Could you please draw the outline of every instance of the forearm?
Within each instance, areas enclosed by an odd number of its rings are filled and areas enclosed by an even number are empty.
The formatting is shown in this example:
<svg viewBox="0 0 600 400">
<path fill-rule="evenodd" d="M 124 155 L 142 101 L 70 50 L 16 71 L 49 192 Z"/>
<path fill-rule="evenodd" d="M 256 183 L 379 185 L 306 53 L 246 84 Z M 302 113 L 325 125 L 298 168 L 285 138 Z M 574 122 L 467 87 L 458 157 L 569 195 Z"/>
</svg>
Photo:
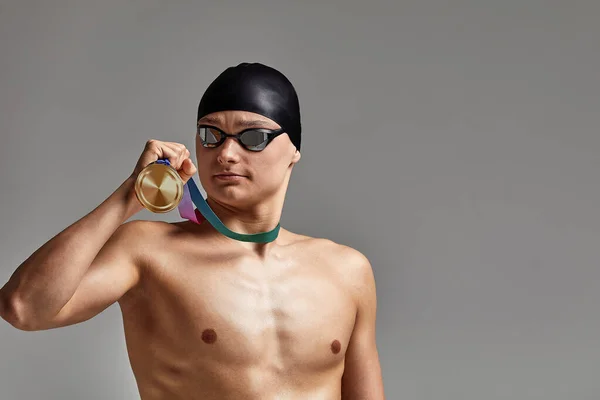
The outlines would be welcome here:
<svg viewBox="0 0 600 400">
<path fill-rule="evenodd" d="M 62 231 L 38 249 L 17 268 L 7 283 L 0 291 L 1 315 L 9 313 L 20 322 L 45 320 L 57 314 L 73 295 L 87 270 L 103 246 L 120 225 L 143 208 L 135 198 L 134 189 L 134 177 L 128 179 L 102 203 L 88 214 Z"/>
</svg>

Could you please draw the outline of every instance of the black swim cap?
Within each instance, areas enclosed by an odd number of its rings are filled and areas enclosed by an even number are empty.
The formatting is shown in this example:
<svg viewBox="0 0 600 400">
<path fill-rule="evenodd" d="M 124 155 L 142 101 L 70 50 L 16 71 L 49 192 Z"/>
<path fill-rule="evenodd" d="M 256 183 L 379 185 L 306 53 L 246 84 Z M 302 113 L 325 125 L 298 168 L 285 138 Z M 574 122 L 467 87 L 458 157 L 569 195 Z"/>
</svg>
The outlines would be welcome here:
<svg viewBox="0 0 600 400">
<path fill-rule="evenodd" d="M 238 110 L 252 112 L 262 115 L 276 122 L 285 130 L 296 149 L 300 151 L 301 137 L 301 127 L 299 103 L 296 91 L 291 83 L 282 73 L 271 67 L 258 63 L 242 63 L 236 66 L 229 67 L 223 72 L 209 85 L 200 102 L 198 109 L 197 121 L 210 113 L 221 111 Z"/>
</svg>

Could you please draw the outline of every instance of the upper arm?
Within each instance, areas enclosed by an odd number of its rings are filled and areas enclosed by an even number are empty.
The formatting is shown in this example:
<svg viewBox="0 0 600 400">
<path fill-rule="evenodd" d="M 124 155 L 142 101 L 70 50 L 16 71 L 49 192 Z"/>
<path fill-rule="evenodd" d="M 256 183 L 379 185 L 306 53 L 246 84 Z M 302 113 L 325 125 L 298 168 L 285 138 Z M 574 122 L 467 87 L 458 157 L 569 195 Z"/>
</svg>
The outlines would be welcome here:
<svg viewBox="0 0 600 400">
<path fill-rule="evenodd" d="M 342 400 L 362 399 L 381 400 L 385 398 L 380 364 L 376 340 L 376 319 L 377 301 L 375 281 L 371 265 L 364 255 L 355 253 L 354 258 L 358 264 L 353 275 L 353 286 L 356 290 L 357 313 L 354 327 L 346 353 L 344 373 L 342 379 Z"/>
<path fill-rule="evenodd" d="M 51 329 L 75 324 L 86 321 L 100 313 L 117 301 L 139 282 L 140 276 L 140 269 L 135 256 L 136 242 L 140 234 L 140 221 L 131 221 L 120 226 L 101 249 L 84 275 L 79 285 L 71 298 L 54 318 L 44 324 L 40 329 Z"/>
</svg>

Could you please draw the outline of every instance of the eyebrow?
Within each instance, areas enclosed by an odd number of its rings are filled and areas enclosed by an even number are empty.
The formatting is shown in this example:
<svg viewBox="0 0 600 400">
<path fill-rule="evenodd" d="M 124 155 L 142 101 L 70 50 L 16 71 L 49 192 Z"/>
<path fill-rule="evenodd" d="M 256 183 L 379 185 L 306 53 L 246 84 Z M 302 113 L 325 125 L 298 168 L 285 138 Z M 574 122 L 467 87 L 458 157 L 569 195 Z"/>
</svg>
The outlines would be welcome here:
<svg viewBox="0 0 600 400">
<path fill-rule="evenodd" d="M 268 125 L 272 125 L 272 122 L 264 120 L 240 120 L 236 122 L 236 125 L 245 128 L 252 127 L 256 127 Z M 218 118 L 210 116 L 207 116 L 200 119 L 199 123 L 218 124 L 222 122 L 222 120 Z"/>
<path fill-rule="evenodd" d="M 237 122 L 237 126 L 238 125 L 242 127 L 251 127 L 268 125 L 272 125 L 272 122 L 267 121 L 263 120 L 242 120 Z"/>
</svg>

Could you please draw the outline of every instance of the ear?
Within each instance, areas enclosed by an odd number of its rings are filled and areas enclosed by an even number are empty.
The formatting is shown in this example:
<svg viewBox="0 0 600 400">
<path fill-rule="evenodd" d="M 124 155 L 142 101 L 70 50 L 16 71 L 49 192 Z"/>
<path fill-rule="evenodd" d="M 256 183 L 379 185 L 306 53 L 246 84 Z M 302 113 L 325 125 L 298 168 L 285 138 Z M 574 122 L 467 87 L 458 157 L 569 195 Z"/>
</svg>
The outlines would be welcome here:
<svg viewBox="0 0 600 400">
<path fill-rule="evenodd" d="M 299 150 L 296 149 L 292 159 L 292 164 L 293 164 L 297 163 L 300 159 L 301 158 L 301 154 Z"/>
</svg>

